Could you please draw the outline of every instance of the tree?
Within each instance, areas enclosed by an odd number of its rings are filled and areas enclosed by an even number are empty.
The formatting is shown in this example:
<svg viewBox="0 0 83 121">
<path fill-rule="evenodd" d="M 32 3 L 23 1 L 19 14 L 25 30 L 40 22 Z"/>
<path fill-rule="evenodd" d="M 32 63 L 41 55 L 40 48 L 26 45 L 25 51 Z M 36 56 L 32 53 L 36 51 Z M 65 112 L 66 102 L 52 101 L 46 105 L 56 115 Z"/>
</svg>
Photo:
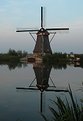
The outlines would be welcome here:
<svg viewBox="0 0 83 121">
<path fill-rule="evenodd" d="M 8 54 L 9 55 L 13 56 L 17 56 L 17 52 L 15 50 L 11 49 L 9 49 Z"/>
</svg>

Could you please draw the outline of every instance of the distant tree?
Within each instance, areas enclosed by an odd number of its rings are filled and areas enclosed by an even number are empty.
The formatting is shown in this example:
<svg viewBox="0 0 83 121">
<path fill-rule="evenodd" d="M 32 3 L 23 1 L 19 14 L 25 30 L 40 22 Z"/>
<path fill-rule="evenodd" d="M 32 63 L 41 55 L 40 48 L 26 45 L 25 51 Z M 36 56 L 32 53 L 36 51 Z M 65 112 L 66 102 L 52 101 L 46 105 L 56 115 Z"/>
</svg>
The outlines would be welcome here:
<svg viewBox="0 0 83 121">
<path fill-rule="evenodd" d="M 11 49 L 9 49 L 8 54 L 9 55 L 13 56 L 17 56 L 17 52 L 15 50 Z"/>
<path fill-rule="evenodd" d="M 21 57 L 22 57 L 22 51 L 20 50 L 18 50 L 17 53 L 18 56 Z"/>
<path fill-rule="evenodd" d="M 28 54 L 28 52 L 24 51 L 23 52 L 23 57 L 27 56 Z"/>
</svg>

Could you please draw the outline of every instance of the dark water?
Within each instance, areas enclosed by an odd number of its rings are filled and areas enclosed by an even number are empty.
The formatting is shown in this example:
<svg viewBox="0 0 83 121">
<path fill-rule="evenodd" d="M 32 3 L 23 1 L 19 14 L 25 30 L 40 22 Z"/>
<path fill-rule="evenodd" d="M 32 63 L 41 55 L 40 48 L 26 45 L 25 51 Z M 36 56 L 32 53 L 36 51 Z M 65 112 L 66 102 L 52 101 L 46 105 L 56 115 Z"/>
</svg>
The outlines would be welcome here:
<svg viewBox="0 0 83 121">
<path fill-rule="evenodd" d="M 83 68 L 79 67 L 68 66 L 65 68 L 56 67 L 54 68 L 51 66 L 47 66 L 40 64 L 28 64 L 20 65 L 16 66 L 12 64 L 13 65 L 1 65 L 0 68 L 0 121 L 44 121 L 46 116 L 49 120 L 52 119 L 52 115 L 49 109 L 49 104 L 51 107 L 52 103 L 51 100 L 55 100 L 57 95 L 63 98 L 66 96 L 68 96 L 68 92 L 64 92 L 64 90 L 67 90 L 69 83 L 71 86 L 71 88 L 74 94 L 78 101 L 83 98 Z M 26 89 L 16 89 L 17 87 L 19 88 L 21 87 Z"/>
</svg>

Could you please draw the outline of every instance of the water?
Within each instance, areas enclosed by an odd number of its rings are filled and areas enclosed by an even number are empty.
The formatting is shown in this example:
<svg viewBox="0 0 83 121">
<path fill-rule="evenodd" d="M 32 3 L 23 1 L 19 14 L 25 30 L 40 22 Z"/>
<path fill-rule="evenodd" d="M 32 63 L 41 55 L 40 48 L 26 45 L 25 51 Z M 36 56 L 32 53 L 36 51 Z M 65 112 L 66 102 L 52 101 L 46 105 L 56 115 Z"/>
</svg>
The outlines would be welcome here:
<svg viewBox="0 0 83 121">
<path fill-rule="evenodd" d="M 54 68 L 51 66 L 44 66 L 40 64 L 39 65 L 35 64 L 22 64 L 24 65 L 19 64 L 15 66 L 16 65 L 13 64 L 9 65 L 0 65 L 0 121 L 43 121 L 45 117 L 51 119 L 52 115 L 49 109 L 49 105 L 51 106 L 52 104 L 51 100 L 55 100 L 56 96 L 61 96 L 62 98 L 66 96 L 64 95 L 68 96 L 68 92 L 64 92 L 63 90 L 65 90 L 68 88 L 68 84 L 72 85 L 71 86 L 71 88 L 74 94 L 77 98 L 77 100 L 79 100 L 83 98 L 83 84 L 82 86 L 83 78 L 83 68 L 79 67 L 68 66 L 65 68 L 62 67 L 58 69 L 59 68 Z M 28 88 L 27 90 L 23 90 L 17 89 L 15 88 L 18 87 Z M 41 80 L 43 85 L 42 87 L 41 85 Z M 59 92 L 54 91 L 57 89 Z M 44 82 L 42 81 L 43 79 L 44 81 Z M 35 78 L 36 76 L 36 80 Z"/>
</svg>

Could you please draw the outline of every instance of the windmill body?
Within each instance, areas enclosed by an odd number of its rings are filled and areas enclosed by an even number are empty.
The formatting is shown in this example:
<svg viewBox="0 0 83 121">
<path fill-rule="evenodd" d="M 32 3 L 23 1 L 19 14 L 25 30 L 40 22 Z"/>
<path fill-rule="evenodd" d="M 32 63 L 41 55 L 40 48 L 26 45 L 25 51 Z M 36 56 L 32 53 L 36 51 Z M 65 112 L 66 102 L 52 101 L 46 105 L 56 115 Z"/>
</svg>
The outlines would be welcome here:
<svg viewBox="0 0 83 121">
<path fill-rule="evenodd" d="M 50 45 L 49 38 L 49 34 L 47 30 L 43 28 L 41 28 L 37 33 L 37 39 L 33 52 L 34 56 L 37 57 L 37 56 L 40 57 L 46 54 L 52 54 L 52 51 Z"/>
<path fill-rule="evenodd" d="M 36 61 L 38 58 L 42 59 L 42 56 L 48 54 L 52 54 L 52 49 L 51 51 L 50 43 L 54 37 L 56 33 L 56 31 L 61 30 L 69 30 L 69 28 L 46 28 L 46 30 L 43 26 L 43 7 L 41 7 L 41 28 L 39 30 L 35 29 L 19 29 L 15 32 L 29 32 L 33 39 L 35 40 L 32 34 L 34 33 L 32 32 L 36 32 L 37 37 L 35 43 L 36 41 L 35 46 L 33 52 L 33 59 L 34 57 Z M 51 40 L 49 40 L 49 35 L 52 34 L 53 34 L 53 36 Z"/>
</svg>

